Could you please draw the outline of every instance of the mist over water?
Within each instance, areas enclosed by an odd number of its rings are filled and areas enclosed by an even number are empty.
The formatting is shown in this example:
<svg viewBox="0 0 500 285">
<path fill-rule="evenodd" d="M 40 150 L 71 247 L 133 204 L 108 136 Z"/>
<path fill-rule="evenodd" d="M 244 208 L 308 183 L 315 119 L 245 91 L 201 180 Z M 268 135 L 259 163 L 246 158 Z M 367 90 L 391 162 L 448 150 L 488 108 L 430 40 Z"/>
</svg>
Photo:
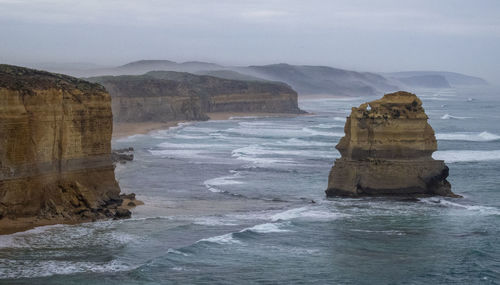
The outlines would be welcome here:
<svg viewBox="0 0 500 285">
<path fill-rule="evenodd" d="M 144 284 L 167 283 L 190 284 L 301 283 L 404 284 L 427 283 L 494 284 L 500 282 L 500 203 L 498 174 L 500 169 L 499 91 L 484 89 L 468 89 L 418 90 L 437 136 L 439 148 L 433 157 L 445 160 L 450 168 L 450 181 L 455 193 L 463 195 L 463 199 L 435 197 L 414 201 L 386 198 L 326 199 L 324 192 L 332 162 L 341 155 L 333 148 L 342 136 L 345 119 L 351 108 L 373 98 L 335 99 L 300 99 L 300 107 L 313 114 L 291 118 L 266 118 L 244 117 L 223 121 L 191 122 L 169 130 L 134 136 L 114 141 L 114 148 L 134 146 L 135 161 L 117 167 L 117 177 L 123 192 L 134 192 L 146 205 L 133 209 L 133 219 L 74 225 L 61 225 L 37 228 L 29 231 L 0 237 L 0 284 L 85 284 L 99 282 L 109 284 Z"/>
</svg>

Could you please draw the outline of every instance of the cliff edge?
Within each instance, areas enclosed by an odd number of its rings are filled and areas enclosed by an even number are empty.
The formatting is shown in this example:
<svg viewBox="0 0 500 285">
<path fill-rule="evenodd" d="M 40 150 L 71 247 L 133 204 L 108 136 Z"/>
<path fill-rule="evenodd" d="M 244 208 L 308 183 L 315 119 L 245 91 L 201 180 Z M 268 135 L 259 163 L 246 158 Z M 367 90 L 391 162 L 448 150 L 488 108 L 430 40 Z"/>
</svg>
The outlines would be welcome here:
<svg viewBox="0 0 500 285">
<path fill-rule="evenodd" d="M 432 127 L 427 123 L 428 118 L 422 106 L 421 100 L 415 95 L 407 92 L 401 91 L 384 95 L 381 99 L 362 104 L 357 108 L 353 107 L 351 114 L 347 119 L 344 130 L 345 135 L 336 146 L 342 156 L 336 160 L 330 172 L 326 196 L 360 196 L 383 195 L 437 195 L 453 197 L 460 197 L 452 192 L 450 183 L 446 180 L 449 170 L 443 161 L 433 159 L 431 155 L 437 148 L 437 142 Z"/>
<path fill-rule="evenodd" d="M 130 212 L 119 209 L 121 202 L 119 185 L 115 179 L 114 168 L 110 156 L 112 127 L 111 98 L 102 86 L 67 76 L 8 65 L 0 65 L 0 233 L 8 233 L 40 225 L 60 223 L 74 223 L 94 220 L 100 218 L 129 216 Z"/>
<path fill-rule="evenodd" d="M 218 112 L 251 112 L 274 113 L 290 113 L 299 114 L 304 112 L 298 108 L 297 93 L 287 85 L 279 82 L 272 82 L 233 80 L 203 75 L 197 75 L 183 72 L 163 71 L 153 71 L 139 76 L 106 76 L 89 78 L 90 81 L 99 83 L 106 87 L 113 99 L 112 106 L 115 122 L 123 123 L 144 122 L 163 122 L 183 120 L 208 120 L 207 113 Z"/>
</svg>

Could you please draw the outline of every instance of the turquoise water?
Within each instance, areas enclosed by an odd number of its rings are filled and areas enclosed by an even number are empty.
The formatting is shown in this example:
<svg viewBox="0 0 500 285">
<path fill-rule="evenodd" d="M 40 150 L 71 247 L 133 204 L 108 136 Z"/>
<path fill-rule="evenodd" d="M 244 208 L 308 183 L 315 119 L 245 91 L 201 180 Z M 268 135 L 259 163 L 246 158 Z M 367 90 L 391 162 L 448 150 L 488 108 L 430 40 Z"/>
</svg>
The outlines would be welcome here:
<svg viewBox="0 0 500 285">
<path fill-rule="evenodd" d="M 326 199 L 324 193 L 331 164 L 339 155 L 334 146 L 343 134 L 343 124 L 352 106 L 357 106 L 368 98 L 344 100 L 322 99 L 300 101 L 301 108 L 315 114 L 291 118 L 234 118 L 230 120 L 189 123 L 174 129 L 129 137 L 114 142 L 115 148 L 133 146 L 136 150 L 135 161 L 117 167 L 117 178 L 124 192 L 135 192 L 147 205 L 134 209 L 132 220 L 106 221 L 72 226 L 62 225 L 37 228 L 26 232 L 0 237 L 0 283 L 9 284 L 252 284 L 432 284 L 447 283 L 470 284 L 500 284 L 500 146 L 500 94 L 485 90 L 423 90 L 419 92 L 438 138 L 439 150 L 433 156 L 446 160 L 450 168 L 450 180 L 454 192 L 465 197 L 461 199 L 435 197 L 409 201 L 388 198 Z"/>
</svg>

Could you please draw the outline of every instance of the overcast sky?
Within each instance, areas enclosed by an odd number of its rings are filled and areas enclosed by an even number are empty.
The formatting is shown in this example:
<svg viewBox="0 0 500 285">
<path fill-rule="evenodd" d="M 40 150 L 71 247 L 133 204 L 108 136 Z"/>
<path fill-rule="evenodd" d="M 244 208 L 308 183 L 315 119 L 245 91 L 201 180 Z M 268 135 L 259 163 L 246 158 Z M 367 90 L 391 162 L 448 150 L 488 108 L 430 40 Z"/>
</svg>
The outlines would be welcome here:
<svg viewBox="0 0 500 285">
<path fill-rule="evenodd" d="M 116 65 L 140 59 L 168 59 L 177 61 L 200 60 L 239 65 L 287 62 L 297 64 L 327 65 L 363 71 L 438 70 L 447 70 L 481 76 L 500 83 L 500 0 L 494 0 L 348 0 L 344 1 L 324 0 L 83 0 L 76 1 L 52 0 L 0 0 L 0 62 L 19 64 L 51 62 L 87 62 L 105 65 Z"/>
</svg>

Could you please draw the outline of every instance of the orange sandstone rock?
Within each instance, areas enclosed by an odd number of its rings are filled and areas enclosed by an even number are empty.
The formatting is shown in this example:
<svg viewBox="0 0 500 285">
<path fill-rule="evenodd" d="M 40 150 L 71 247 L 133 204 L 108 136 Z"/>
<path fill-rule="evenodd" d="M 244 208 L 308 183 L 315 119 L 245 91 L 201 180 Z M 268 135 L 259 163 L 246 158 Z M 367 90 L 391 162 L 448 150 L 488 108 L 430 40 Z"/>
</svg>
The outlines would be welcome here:
<svg viewBox="0 0 500 285">
<path fill-rule="evenodd" d="M 7 65 L 0 65 L 0 232 L 9 232 L 9 220 L 33 218 L 24 226 L 28 228 L 41 224 L 50 224 L 51 220 L 72 223 L 108 217 L 113 217 L 121 201 L 119 185 L 115 179 L 114 170 L 110 155 L 112 126 L 111 98 L 102 86 L 67 76 Z"/>
<path fill-rule="evenodd" d="M 336 147 L 343 157 L 336 160 L 330 172 L 327 192 L 327 196 L 356 196 L 379 195 L 437 195 L 457 197 L 451 190 L 451 184 L 446 180 L 449 170 L 443 161 L 433 159 L 431 155 L 438 148 L 433 129 L 427 122 L 428 118 L 422 106 L 421 100 L 415 95 L 407 92 L 400 91 L 392 94 L 387 94 L 381 99 L 363 104 L 357 108 L 352 107 L 352 113 L 347 119 L 344 130 L 345 134 Z"/>
</svg>

